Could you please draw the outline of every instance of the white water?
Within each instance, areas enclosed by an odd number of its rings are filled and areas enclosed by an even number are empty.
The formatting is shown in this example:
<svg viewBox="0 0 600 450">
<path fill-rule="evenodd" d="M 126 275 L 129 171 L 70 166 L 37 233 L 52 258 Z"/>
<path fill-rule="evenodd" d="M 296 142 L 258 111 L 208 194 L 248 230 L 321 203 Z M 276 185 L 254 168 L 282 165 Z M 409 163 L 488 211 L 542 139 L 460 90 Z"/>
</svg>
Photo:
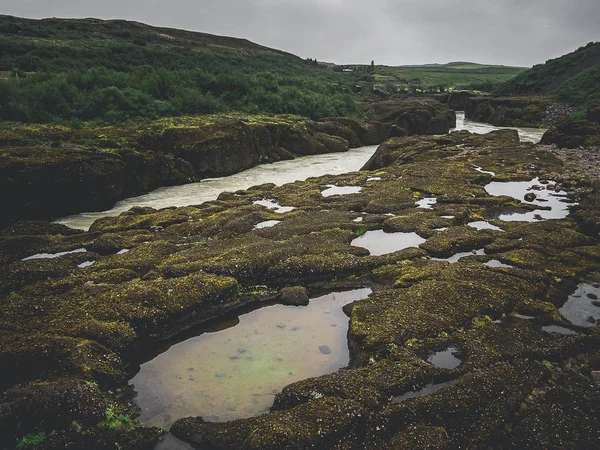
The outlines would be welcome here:
<svg viewBox="0 0 600 450">
<path fill-rule="evenodd" d="M 87 230 L 94 221 L 102 217 L 115 216 L 136 206 L 150 207 L 158 209 L 173 206 L 186 206 L 200 204 L 207 201 L 216 200 L 220 193 L 227 191 L 234 191 L 246 189 L 252 186 L 266 183 L 283 184 L 329 174 L 335 175 L 359 170 L 375 152 L 377 146 L 367 146 L 349 150 L 348 152 L 300 157 L 295 159 L 268 164 L 264 164 L 230 176 L 220 178 L 206 179 L 200 182 L 177 186 L 159 188 L 147 194 L 126 199 L 119 202 L 110 210 L 99 212 L 88 212 L 61 218 L 55 222 L 75 228 Z"/>
<path fill-rule="evenodd" d="M 75 228 L 87 230 L 94 221 L 102 217 L 115 216 L 136 206 L 147 207 L 158 209 L 173 206 L 184 206 L 195 205 L 214 200 L 224 191 L 235 191 L 266 183 L 283 184 L 329 174 L 335 175 L 359 170 L 368 160 L 376 150 L 377 146 L 366 146 L 345 152 L 301 157 L 291 160 L 257 166 L 240 173 L 221 178 L 205 179 L 200 182 L 177 186 L 159 188 L 147 194 L 122 200 L 109 210 L 100 212 L 87 212 L 58 219 L 56 222 Z M 450 131 L 467 130 L 474 133 L 487 133 L 501 128 L 487 124 L 475 122 L 465 119 L 464 112 L 457 112 L 457 127 Z M 541 129 L 517 128 L 521 139 L 525 141 L 538 142 L 545 131 Z"/>
<path fill-rule="evenodd" d="M 486 134 L 492 131 L 502 129 L 516 129 L 518 132 L 520 140 L 524 142 L 529 142 L 538 143 L 541 139 L 543 135 L 547 130 L 540 128 L 528 128 L 506 127 L 496 127 L 487 123 L 475 122 L 465 118 L 465 114 L 464 111 L 456 111 L 457 120 L 456 127 L 450 131 L 467 130 L 471 132 L 471 133 Z"/>
</svg>

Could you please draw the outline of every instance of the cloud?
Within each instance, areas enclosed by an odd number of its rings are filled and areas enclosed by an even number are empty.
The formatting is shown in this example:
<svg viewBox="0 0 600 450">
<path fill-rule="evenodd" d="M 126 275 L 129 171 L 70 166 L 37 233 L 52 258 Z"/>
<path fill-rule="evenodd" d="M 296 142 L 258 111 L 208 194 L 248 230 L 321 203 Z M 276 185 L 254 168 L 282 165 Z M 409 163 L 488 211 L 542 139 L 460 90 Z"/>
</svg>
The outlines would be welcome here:
<svg viewBox="0 0 600 450">
<path fill-rule="evenodd" d="M 396 65 L 455 61 L 459 60 L 511 65 L 532 65 L 574 50 L 588 42 L 600 39 L 600 1 L 594 0 L 424 0 L 288 0 L 104 0 L 3 0 L 2 13 L 34 18 L 51 17 L 80 17 L 121 18 L 165 26 L 245 38 L 260 44 L 284 50 L 301 56 L 340 63 L 368 63 L 373 59 L 379 64 Z"/>
</svg>

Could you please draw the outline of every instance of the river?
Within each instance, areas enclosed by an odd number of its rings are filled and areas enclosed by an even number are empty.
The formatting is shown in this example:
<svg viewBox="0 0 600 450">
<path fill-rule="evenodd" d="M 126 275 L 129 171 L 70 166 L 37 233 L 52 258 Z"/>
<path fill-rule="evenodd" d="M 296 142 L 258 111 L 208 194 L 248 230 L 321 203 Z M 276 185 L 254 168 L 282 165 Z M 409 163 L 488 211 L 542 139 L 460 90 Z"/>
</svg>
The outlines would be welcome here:
<svg viewBox="0 0 600 450">
<path fill-rule="evenodd" d="M 200 204 L 204 202 L 217 199 L 218 195 L 225 191 L 235 191 L 266 183 L 282 184 L 330 174 L 335 175 L 359 170 L 373 154 L 378 146 L 367 146 L 350 150 L 346 152 L 307 156 L 285 161 L 260 165 L 242 172 L 226 177 L 206 179 L 199 182 L 176 186 L 159 188 L 149 193 L 120 201 L 110 210 L 98 212 L 86 212 L 61 218 L 55 222 L 77 229 L 88 230 L 92 223 L 99 218 L 117 215 L 135 206 L 150 207 L 157 209 L 174 206 L 184 206 Z M 484 134 L 502 128 L 483 123 L 475 122 L 466 119 L 464 113 L 459 111 L 457 115 L 457 126 L 450 131 L 467 130 L 474 133 Z M 517 128 L 521 140 L 538 143 L 545 130 L 528 128 Z"/>
</svg>

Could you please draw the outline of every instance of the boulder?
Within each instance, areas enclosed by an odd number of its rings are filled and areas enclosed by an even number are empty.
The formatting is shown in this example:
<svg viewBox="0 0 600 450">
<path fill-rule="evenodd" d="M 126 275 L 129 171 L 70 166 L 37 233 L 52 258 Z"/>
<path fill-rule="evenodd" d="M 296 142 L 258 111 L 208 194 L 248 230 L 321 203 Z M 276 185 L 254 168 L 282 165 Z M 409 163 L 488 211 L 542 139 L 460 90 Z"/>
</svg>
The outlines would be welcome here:
<svg viewBox="0 0 600 450">
<path fill-rule="evenodd" d="M 287 305 L 301 306 L 305 306 L 309 304 L 309 299 L 308 292 L 306 288 L 302 286 L 295 286 L 291 287 L 286 287 L 280 290 L 279 295 L 279 300 L 282 304 Z"/>
</svg>

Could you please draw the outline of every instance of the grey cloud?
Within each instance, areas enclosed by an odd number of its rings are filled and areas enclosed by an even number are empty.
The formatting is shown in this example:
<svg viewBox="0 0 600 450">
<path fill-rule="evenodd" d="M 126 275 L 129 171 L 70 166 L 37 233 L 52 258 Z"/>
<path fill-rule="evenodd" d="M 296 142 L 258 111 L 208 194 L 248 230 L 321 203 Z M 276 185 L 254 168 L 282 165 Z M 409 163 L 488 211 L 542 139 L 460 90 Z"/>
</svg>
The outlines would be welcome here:
<svg viewBox="0 0 600 450">
<path fill-rule="evenodd" d="M 399 65 L 462 60 L 511 65 L 532 65 L 571 51 L 588 42 L 600 39 L 600 2 L 595 0 L 433 0 L 264 0 L 106 0 L 2 0 L 1 13 L 35 18 L 48 17 L 81 17 L 122 18 L 151 24 L 246 38 L 260 44 L 284 50 L 301 56 L 342 63 L 369 63 L 373 58 L 378 64 Z"/>
</svg>

